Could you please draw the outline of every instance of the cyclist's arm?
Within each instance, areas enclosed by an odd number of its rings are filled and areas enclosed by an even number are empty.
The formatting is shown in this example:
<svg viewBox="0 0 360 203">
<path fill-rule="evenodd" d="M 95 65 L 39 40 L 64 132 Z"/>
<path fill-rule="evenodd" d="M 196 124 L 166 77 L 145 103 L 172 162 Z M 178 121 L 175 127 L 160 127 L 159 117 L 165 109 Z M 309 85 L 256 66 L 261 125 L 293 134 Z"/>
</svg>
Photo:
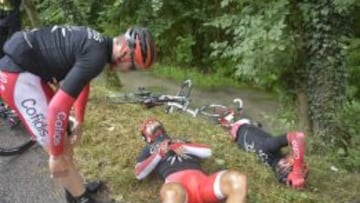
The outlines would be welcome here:
<svg viewBox="0 0 360 203">
<path fill-rule="evenodd" d="M 61 155 L 63 152 L 64 135 L 68 124 L 68 117 L 72 106 L 77 98 L 80 98 L 87 97 L 85 88 L 93 78 L 100 74 L 107 62 L 107 53 L 101 43 L 90 41 L 82 47 L 82 55 L 78 56 L 76 61 L 62 82 L 61 86 L 49 104 L 49 113 L 48 117 L 50 144 L 50 151 L 51 155 Z M 85 102 L 81 105 L 85 108 Z M 78 114 L 81 121 L 81 113 Z"/>
<path fill-rule="evenodd" d="M 81 109 L 84 109 L 86 103 L 85 101 L 88 94 L 88 85 L 92 78 L 98 75 L 102 68 L 97 68 L 89 66 L 85 69 L 81 62 L 77 62 L 67 75 L 61 85 L 52 99 L 49 105 L 48 120 L 48 131 L 50 139 L 50 154 L 54 156 L 63 154 L 64 133 L 65 134 L 68 123 L 68 119 L 70 112 L 71 108 L 78 97 L 79 103 L 76 104 L 77 108 L 75 114 L 79 114 L 77 115 L 77 119 L 83 120 L 84 112 L 81 112 Z"/>
<path fill-rule="evenodd" d="M 68 124 L 68 117 L 73 103 L 76 100 L 63 90 L 60 88 L 49 103 L 48 112 L 48 133 L 50 142 L 49 147 L 50 154 L 54 156 L 58 156 L 62 154 L 64 150 L 64 133 L 66 128 Z"/>
<path fill-rule="evenodd" d="M 171 150 L 175 150 L 179 148 L 180 147 L 182 147 L 185 154 L 192 155 L 196 156 L 200 158 L 208 158 L 212 156 L 212 151 L 210 147 L 210 146 L 202 144 L 192 143 L 187 143 L 175 142 L 177 143 L 172 143 L 170 147 Z"/>
<path fill-rule="evenodd" d="M 160 152 L 160 150 L 157 151 L 152 154 L 150 152 L 150 148 L 148 147 L 143 150 L 141 155 L 139 157 L 135 166 L 135 175 L 138 180 L 144 179 L 146 177 L 153 171 L 161 160 L 163 156 Z"/>
<path fill-rule="evenodd" d="M 87 84 L 83 89 L 80 94 L 77 98 L 74 104 L 74 107 L 76 122 L 79 124 L 83 123 L 84 119 L 86 106 L 88 98 L 89 92 L 89 84 Z"/>
</svg>

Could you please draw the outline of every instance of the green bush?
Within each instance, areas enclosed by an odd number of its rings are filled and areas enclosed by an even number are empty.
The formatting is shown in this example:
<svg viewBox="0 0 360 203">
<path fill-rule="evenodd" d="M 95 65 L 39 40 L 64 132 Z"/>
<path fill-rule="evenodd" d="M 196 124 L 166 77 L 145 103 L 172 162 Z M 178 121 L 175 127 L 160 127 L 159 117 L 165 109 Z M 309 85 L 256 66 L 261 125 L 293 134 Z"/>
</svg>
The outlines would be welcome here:
<svg viewBox="0 0 360 203">
<path fill-rule="evenodd" d="M 351 101 L 345 105 L 344 109 L 340 115 L 339 122 L 339 139 L 342 143 L 344 147 L 337 150 L 337 153 L 335 157 L 340 161 L 347 170 L 359 172 L 360 166 L 360 147 L 359 149 L 360 141 L 360 128 L 359 124 L 360 118 L 360 101 Z"/>
</svg>

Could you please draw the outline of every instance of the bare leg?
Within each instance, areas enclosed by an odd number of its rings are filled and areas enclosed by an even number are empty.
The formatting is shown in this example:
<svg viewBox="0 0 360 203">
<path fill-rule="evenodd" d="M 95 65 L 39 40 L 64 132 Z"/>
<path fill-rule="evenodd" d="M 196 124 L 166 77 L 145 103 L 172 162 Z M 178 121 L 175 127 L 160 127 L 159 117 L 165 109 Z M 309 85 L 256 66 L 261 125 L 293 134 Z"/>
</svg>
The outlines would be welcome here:
<svg viewBox="0 0 360 203">
<path fill-rule="evenodd" d="M 73 197 L 78 197 L 82 195 L 85 191 L 85 187 L 83 183 L 83 180 L 80 174 L 76 168 L 73 162 L 73 151 L 72 147 L 69 142 L 69 140 L 66 135 L 65 138 L 65 142 L 64 149 L 65 147 L 64 154 L 65 154 L 68 166 L 68 172 L 65 176 L 59 177 L 54 177 L 54 180 L 57 182 L 73 195 Z M 46 151 L 49 151 L 46 149 L 45 147 Z"/>
<path fill-rule="evenodd" d="M 226 199 L 226 203 L 245 203 L 246 201 L 247 189 L 247 179 L 245 175 L 237 171 L 231 170 L 229 170 L 222 174 L 220 181 L 220 187 L 223 194 L 225 195 Z"/>
<path fill-rule="evenodd" d="M 160 198 L 162 203 L 185 203 L 187 198 L 186 197 L 186 192 L 182 185 L 177 183 L 167 183 L 163 185 L 160 191 Z"/>
</svg>

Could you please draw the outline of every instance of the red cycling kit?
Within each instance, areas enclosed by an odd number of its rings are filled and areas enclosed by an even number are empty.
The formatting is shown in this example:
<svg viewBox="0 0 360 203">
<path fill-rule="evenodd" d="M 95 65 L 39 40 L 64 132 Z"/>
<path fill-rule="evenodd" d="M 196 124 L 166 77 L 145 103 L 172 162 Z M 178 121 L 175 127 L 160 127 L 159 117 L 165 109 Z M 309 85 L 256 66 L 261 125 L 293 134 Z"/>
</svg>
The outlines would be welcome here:
<svg viewBox="0 0 360 203">
<path fill-rule="evenodd" d="M 178 156 L 174 151 L 170 151 L 163 156 L 159 151 L 159 142 L 147 145 L 141 152 L 137 159 L 137 163 L 135 169 L 135 174 L 137 179 L 143 179 L 155 170 L 160 177 L 165 180 L 165 183 L 173 182 L 181 184 L 187 192 L 187 203 L 216 203 L 225 198 L 220 189 L 220 181 L 221 175 L 226 171 L 221 171 L 208 176 L 202 170 L 199 162 L 201 158 L 206 158 L 210 157 L 212 153 L 210 148 L 208 146 L 194 143 L 174 141 L 170 145 L 170 149 L 182 146 L 184 150 L 184 156 Z"/>
<path fill-rule="evenodd" d="M 89 91 L 89 82 L 95 77 L 101 73 L 105 65 L 111 61 L 112 49 L 112 39 L 104 37 L 91 28 L 78 26 L 55 26 L 25 31 L 16 32 L 5 44 L 3 49 L 6 55 L 0 61 L 0 92 L 3 99 L 10 107 L 16 111 L 30 133 L 41 145 L 48 146 L 52 155 L 59 155 L 63 153 L 64 133 L 67 126 L 69 113 L 73 105 L 74 108 L 76 121 L 83 122 L 84 118 L 84 113 Z M 55 83 L 59 84 L 61 81 L 59 90 L 55 92 L 48 83 Z"/>
</svg>

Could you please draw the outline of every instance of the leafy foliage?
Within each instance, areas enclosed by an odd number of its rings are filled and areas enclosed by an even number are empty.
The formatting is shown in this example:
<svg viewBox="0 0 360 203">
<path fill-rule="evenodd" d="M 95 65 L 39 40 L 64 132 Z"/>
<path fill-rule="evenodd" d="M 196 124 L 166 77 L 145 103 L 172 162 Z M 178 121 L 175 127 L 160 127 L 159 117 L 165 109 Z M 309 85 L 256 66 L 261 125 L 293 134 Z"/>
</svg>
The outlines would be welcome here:
<svg viewBox="0 0 360 203">
<path fill-rule="evenodd" d="M 359 38 L 354 38 L 350 40 L 349 45 L 348 53 L 347 55 L 349 63 L 348 69 L 349 81 L 348 91 L 348 96 L 349 98 L 353 98 L 360 99 L 360 36 L 359 34 Z"/>
<path fill-rule="evenodd" d="M 360 152 L 359 148 L 360 142 L 360 128 L 359 124 L 360 116 L 360 101 L 351 101 L 346 104 L 344 108 L 339 117 L 338 124 L 339 128 L 337 131 L 342 142 L 342 147 L 339 148 L 335 156 L 340 163 L 342 163 L 345 168 L 352 171 L 359 172 L 360 166 Z"/>
<path fill-rule="evenodd" d="M 348 26 L 347 22 L 348 12 L 342 14 L 338 13 L 331 1 L 324 1 L 320 3 L 316 1 L 308 0 L 302 6 L 303 16 L 306 26 L 307 33 L 306 38 L 307 42 L 306 50 L 308 61 L 306 64 L 307 86 L 309 101 L 309 110 L 315 134 L 324 136 L 328 140 L 337 143 L 334 129 L 337 113 L 341 110 L 345 100 L 346 80 L 346 68 L 343 45 L 344 46 L 342 39 L 348 34 Z"/>
<path fill-rule="evenodd" d="M 39 9 L 40 17 L 43 21 L 43 25 L 64 24 L 69 24 L 86 25 L 86 21 L 85 17 L 87 14 L 85 9 L 79 9 L 87 6 L 85 1 L 77 0 L 76 1 L 70 0 L 36 0 L 36 4 L 38 11 Z"/>
<path fill-rule="evenodd" d="M 231 36 L 228 40 L 211 43 L 213 49 L 212 56 L 219 57 L 228 58 L 236 63 L 235 69 L 236 75 L 246 81 L 252 81 L 263 86 L 267 86 L 271 87 L 279 78 L 280 74 L 285 68 L 291 64 L 294 53 L 294 41 L 291 36 L 286 21 L 289 11 L 288 0 L 277 0 L 268 2 L 258 1 L 241 6 L 243 2 L 237 0 L 237 7 L 241 8 L 230 14 L 224 14 L 207 24 L 225 30 L 226 33 Z M 222 1 L 222 5 L 232 7 L 235 2 L 231 4 L 227 1 Z"/>
</svg>

